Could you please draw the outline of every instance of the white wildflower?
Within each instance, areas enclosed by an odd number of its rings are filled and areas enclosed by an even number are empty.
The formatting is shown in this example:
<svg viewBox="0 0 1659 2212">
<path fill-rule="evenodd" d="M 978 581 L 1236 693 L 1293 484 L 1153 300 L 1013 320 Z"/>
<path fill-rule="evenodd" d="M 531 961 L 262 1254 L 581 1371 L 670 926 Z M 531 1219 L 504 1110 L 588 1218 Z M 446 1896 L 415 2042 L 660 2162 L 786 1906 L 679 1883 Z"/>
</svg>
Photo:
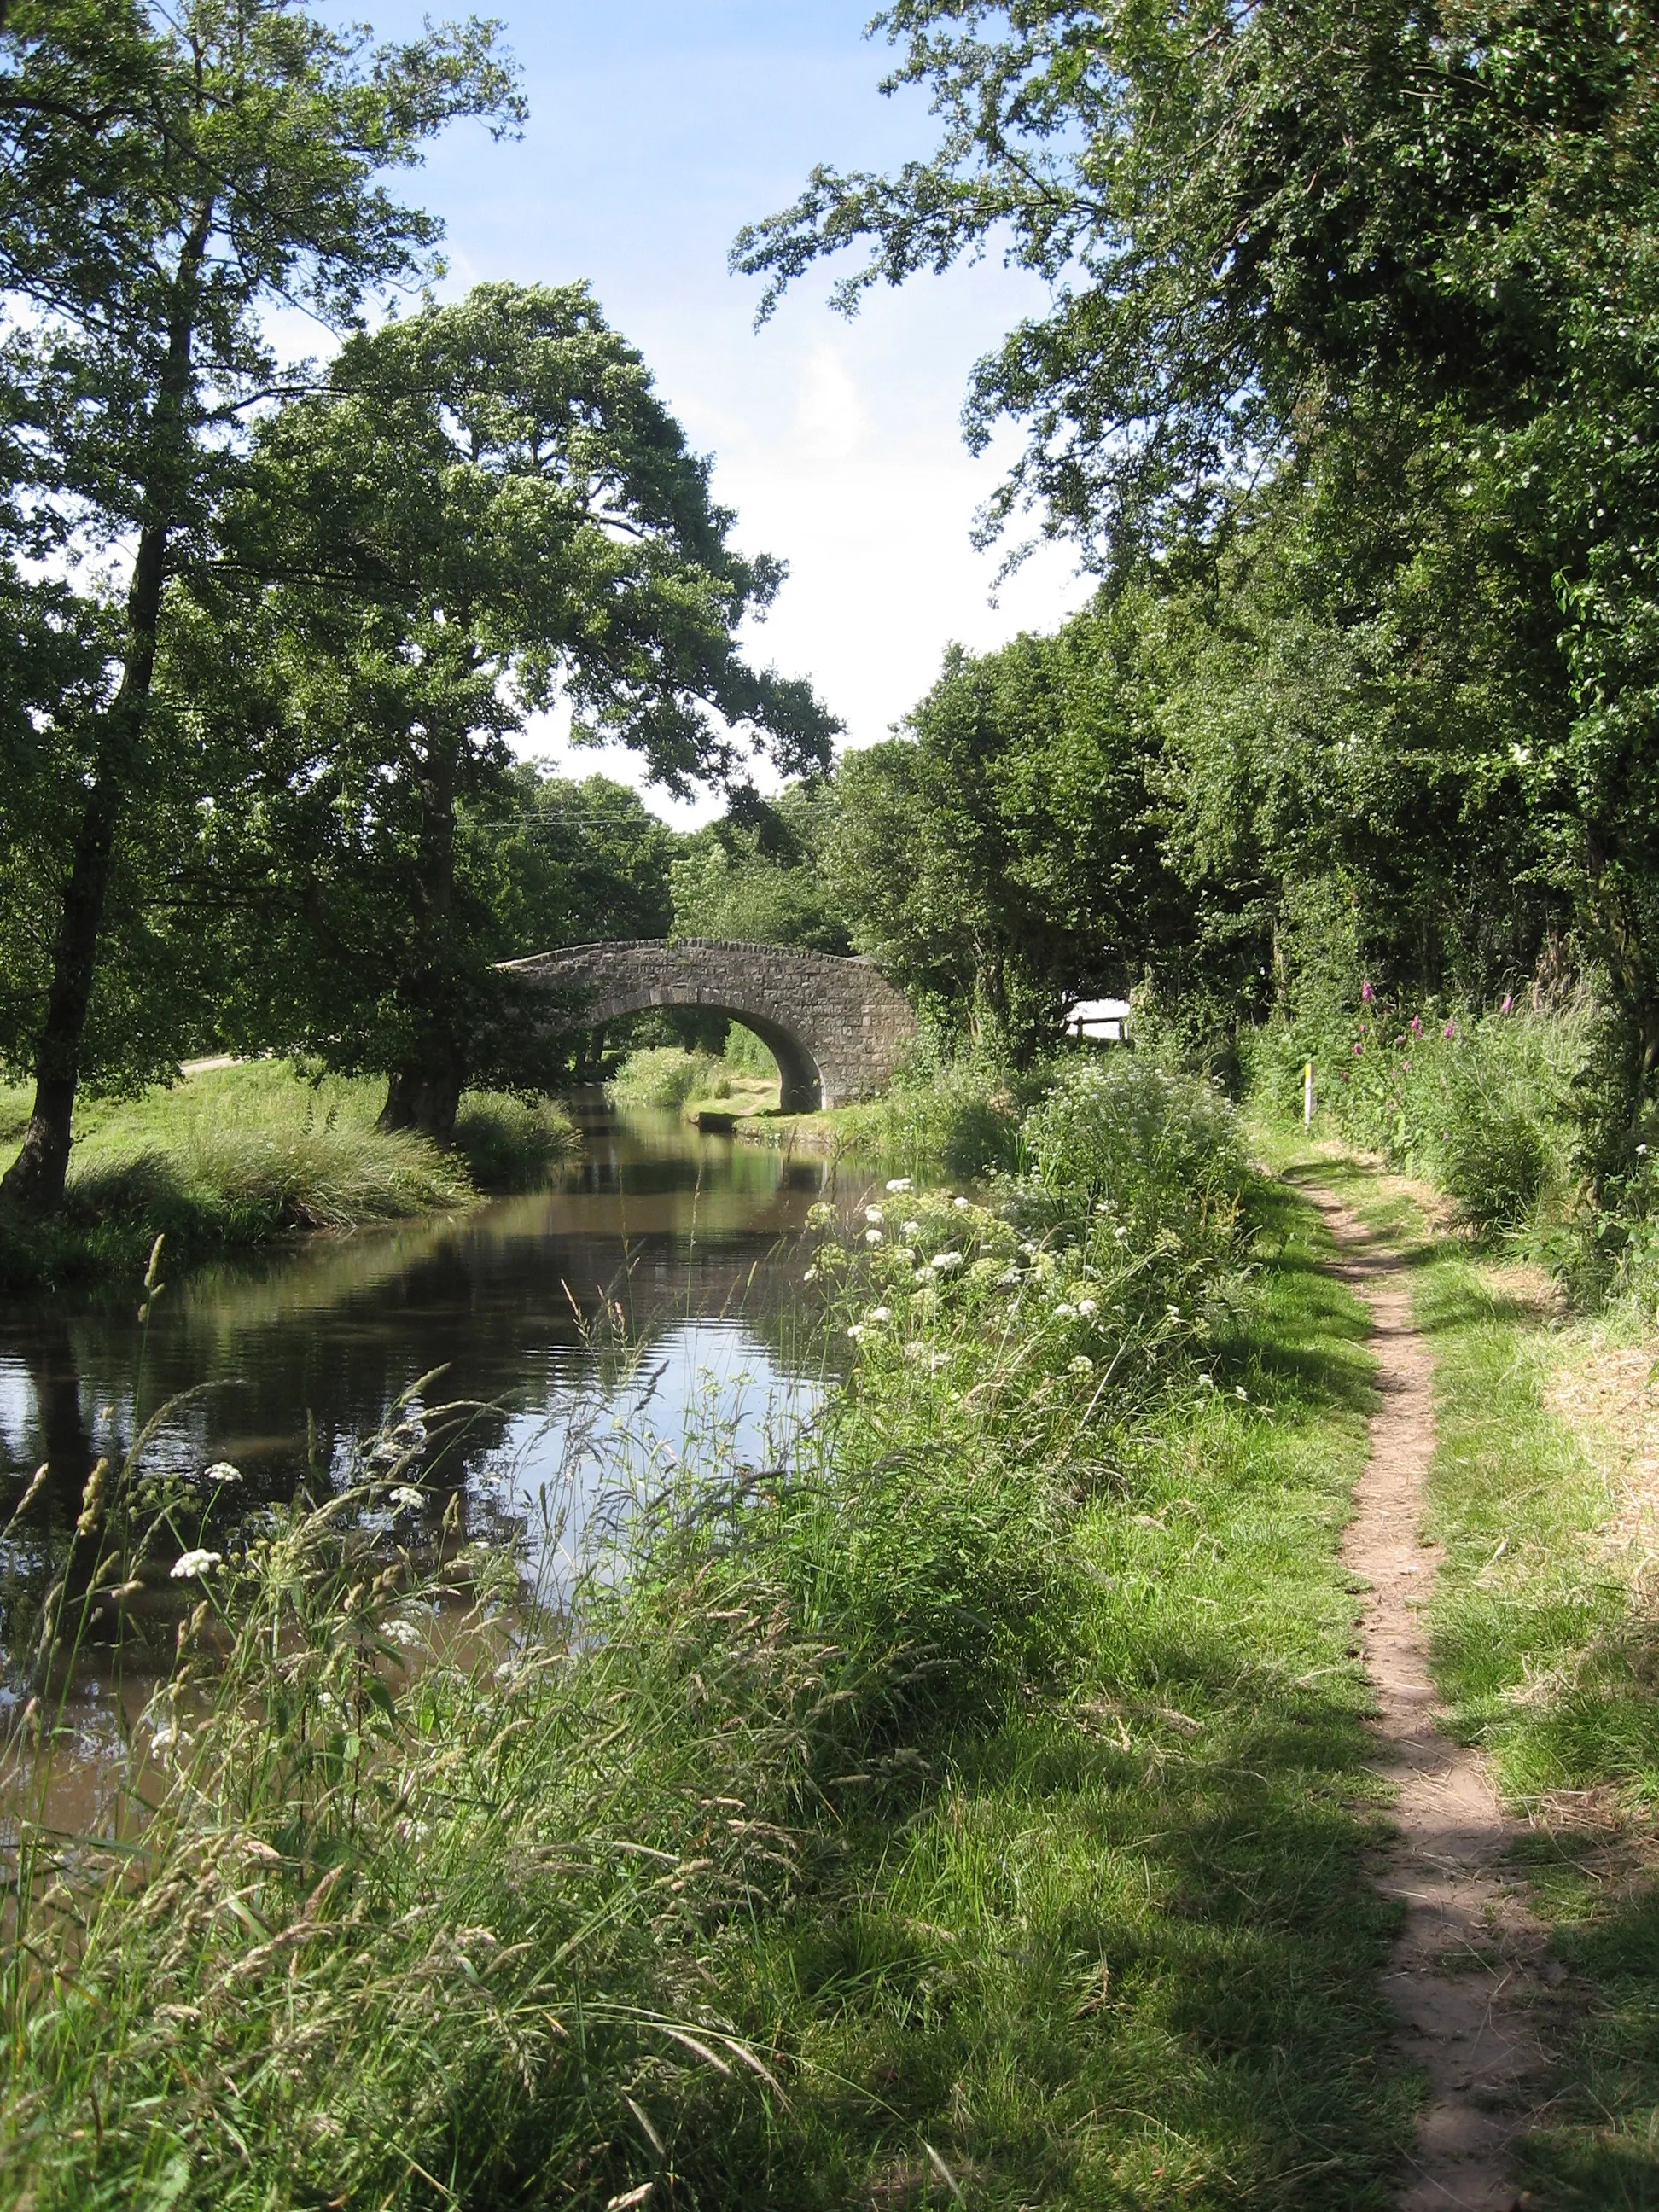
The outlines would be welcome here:
<svg viewBox="0 0 1659 2212">
<path fill-rule="evenodd" d="M 917 1340 L 908 1342 L 904 1348 L 904 1356 L 910 1360 L 919 1360 L 927 1356 L 928 1348 L 925 1341 Z"/>
<path fill-rule="evenodd" d="M 1001 1288 L 1015 1288 L 1020 1285 L 1022 1279 L 1018 1267 L 1009 1266 L 995 1277 L 996 1286 Z"/>
<path fill-rule="evenodd" d="M 410 1486 L 397 1486 L 390 1493 L 391 1504 L 398 1510 L 418 1510 L 427 1503 L 422 1491 Z"/>
<path fill-rule="evenodd" d="M 1166 1313 L 1169 1317 L 1174 1320 L 1179 1321 L 1181 1317 L 1179 1306 L 1172 1304 L 1166 1306 Z"/>
<path fill-rule="evenodd" d="M 952 1199 L 951 1203 L 954 1209 L 959 1211 L 964 1211 L 970 1210 L 970 1202 L 967 1198 L 961 1196 L 957 1196 Z"/>
<path fill-rule="evenodd" d="M 935 1255 L 928 1264 L 932 1270 L 939 1273 L 947 1273 L 962 1266 L 963 1262 L 963 1255 L 958 1251 L 946 1250 Z"/>
<path fill-rule="evenodd" d="M 911 1218 L 902 1223 L 902 1232 L 907 1239 L 916 1237 L 921 1233 L 922 1224 L 919 1219 Z"/>
<path fill-rule="evenodd" d="M 866 1333 L 866 1325 L 860 1323 L 855 1323 L 848 1326 L 846 1332 L 848 1337 L 855 1342 L 860 1340 Z"/>
<path fill-rule="evenodd" d="M 1248 1402 L 1248 1393 L 1243 1385 L 1235 1386 L 1235 1395 L 1241 1401 Z"/>
<path fill-rule="evenodd" d="M 240 1471 L 233 1464 L 225 1460 L 210 1465 L 206 1469 L 204 1479 L 210 1482 L 221 1484 L 239 1483 L 242 1479 Z"/>
<path fill-rule="evenodd" d="M 900 1194 L 911 1190 L 913 1179 L 908 1176 L 889 1180 L 884 1186 L 888 1194 Z"/>
<path fill-rule="evenodd" d="M 179 1731 L 174 1723 L 168 1721 L 161 1723 L 154 1729 L 151 1740 L 153 1750 L 163 1753 L 174 1747 L 179 1740 Z"/>
<path fill-rule="evenodd" d="M 871 1228 L 865 1231 L 865 1242 L 871 1246 L 878 1246 L 884 1242 L 883 1232 L 878 1228 Z"/>
<path fill-rule="evenodd" d="M 1073 1374 L 1082 1376 L 1091 1374 L 1093 1370 L 1093 1362 L 1087 1355 L 1079 1354 L 1071 1358 L 1068 1371 Z"/>
<path fill-rule="evenodd" d="M 879 1226 L 884 1221 L 884 1212 L 879 1206 L 866 1206 L 864 1210 L 865 1218 L 870 1224 Z"/>
<path fill-rule="evenodd" d="M 1114 1232 L 1115 1241 L 1126 1241 L 1128 1234 L 1127 1230 L 1120 1224 Z"/>
<path fill-rule="evenodd" d="M 422 1642 L 421 1632 L 415 1624 L 404 1619 L 393 1618 L 384 1624 L 384 1633 L 390 1641 L 404 1649 L 417 1648 Z"/>
<path fill-rule="evenodd" d="M 815 1265 L 805 1270 L 802 1279 L 804 1283 L 810 1284 L 815 1281 L 818 1275 L 818 1269 Z"/>
<path fill-rule="evenodd" d="M 866 1317 L 867 1324 L 877 1324 L 884 1323 L 890 1321 L 892 1317 L 890 1309 L 884 1305 L 879 1305 L 869 1310 Z"/>
<path fill-rule="evenodd" d="M 1091 1317 L 1098 1311 L 1098 1302 L 1092 1297 L 1085 1297 L 1077 1301 L 1077 1311 L 1080 1316 Z"/>
<path fill-rule="evenodd" d="M 1200 1388 L 1214 1389 L 1215 1386 L 1213 1376 L 1207 1372 L 1200 1375 L 1198 1380 Z"/>
<path fill-rule="evenodd" d="M 173 1579 L 185 1579 L 196 1577 L 222 1563 L 222 1553 L 215 1550 L 198 1548 L 187 1551 L 178 1559 L 170 1571 Z"/>
<path fill-rule="evenodd" d="M 1062 1301 L 1055 1304 L 1052 1310 L 1054 1318 L 1060 1321 L 1066 1321 L 1076 1317 L 1078 1309 L 1070 1303 Z"/>
<path fill-rule="evenodd" d="M 894 1248 L 894 1256 L 902 1262 L 907 1265 L 913 1265 L 917 1258 L 915 1248 L 908 1245 Z"/>
</svg>

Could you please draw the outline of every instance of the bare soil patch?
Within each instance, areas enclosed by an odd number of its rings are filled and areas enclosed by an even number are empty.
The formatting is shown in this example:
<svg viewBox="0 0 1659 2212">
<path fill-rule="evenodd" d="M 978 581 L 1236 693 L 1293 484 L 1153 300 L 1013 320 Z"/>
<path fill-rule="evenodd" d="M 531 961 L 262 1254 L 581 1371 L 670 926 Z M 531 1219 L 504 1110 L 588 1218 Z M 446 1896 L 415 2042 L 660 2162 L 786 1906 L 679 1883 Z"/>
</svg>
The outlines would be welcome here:
<svg viewBox="0 0 1659 2212">
<path fill-rule="evenodd" d="M 1369 1584 L 1362 1616 L 1362 1652 L 1376 1694 L 1377 1769 L 1397 1788 L 1397 1842 L 1373 1869 L 1378 1888 L 1402 1901 L 1406 1912 L 1384 1984 L 1399 2020 L 1395 2047 L 1401 2058 L 1423 2068 L 1431 2089 L 1401 2200 L 1401 2212 L 1508 2212 L 1518 2203 L 1507 2156 L 1511 2142 L 1538 2112 L 1547 2059 L 1537 2033 L 1540 2002 L 1565 1977 L 1527 1903 L 1523 1883 L 1504 1865 L 1521 1830 L 1504 1814 L 1480 1757 L 1440 1733 L 1420 1615 L 1430 1597 L 1440 1553 L 1422 1534 L 1425 1480 L 1435 1445 L 1432 1356 L 1412 1324 L 1410 1288 L 1399 1258 L 1329 1193 L 1311 1192 L 1342 1252 L 1338 1272 L 1370 1305 L 1380 1401 L 1370 1424 L 1370 1455 L 1343 1550 L 1346 1565 Z"/>
</svg>

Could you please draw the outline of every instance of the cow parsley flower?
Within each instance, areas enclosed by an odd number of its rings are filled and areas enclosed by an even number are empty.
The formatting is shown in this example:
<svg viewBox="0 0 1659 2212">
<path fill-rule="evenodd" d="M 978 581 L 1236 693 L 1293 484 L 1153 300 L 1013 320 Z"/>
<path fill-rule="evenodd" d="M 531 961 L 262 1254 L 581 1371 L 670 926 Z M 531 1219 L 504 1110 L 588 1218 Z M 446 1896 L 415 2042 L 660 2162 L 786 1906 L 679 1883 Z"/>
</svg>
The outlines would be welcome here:
<svg viewBox="0 0 1659 2212">
<path fill-rule="evenodd" d="M 215 1550 L 198 1548 L 187 1551 L 176 1560 L 170 1571 L 173 1579 L 195 1578 L 222 1563 L 222 1553 Z"/>
</svg>

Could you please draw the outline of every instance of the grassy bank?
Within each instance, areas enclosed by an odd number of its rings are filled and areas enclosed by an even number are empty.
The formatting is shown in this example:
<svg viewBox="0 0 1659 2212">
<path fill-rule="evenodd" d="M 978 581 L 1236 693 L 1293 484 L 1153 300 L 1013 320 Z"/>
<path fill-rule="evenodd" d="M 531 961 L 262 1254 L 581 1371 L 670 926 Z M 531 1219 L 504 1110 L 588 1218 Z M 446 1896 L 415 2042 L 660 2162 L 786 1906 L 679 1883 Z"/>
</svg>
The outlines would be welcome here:
<svg viewBox="0 0 1659 2212">
<path fill-rule="evenodd" d="M 779 1097 L 778 1079 L 768 1054 L 766 1068 L 761 1066 L 759 1050 L 724 1056 L 674 1047 L 647 1047 L 631 1053 L 605 1085 L 607 1097 L 623 1107 L 680 1110 L 689 1120 L 705 1107 L 745 1117 L 775 1110 Z"/>
<path fill-rule="evenodd" d="M 1431 1668 L 1453 1730 L 1486 1752 L 1505 1800 L 1529 1825 L 1519 1862 L 1571 1983 L 1562 2016 L 1552 2023 L 1559 2063 L 1544 2118 L 1522 2144 L 1522 2169 L 1540 2206 L 1583 2208 L 1659 2206 L 1659 1701 L 1656 1701 L 1655 1561 L 1659 1553 L 1659 1498 L 1652 1472 L 1659 1433 L 1652 1338 L 1622 1309 L 1594 1321 L 1573 1317 L 1547 1276 L 1434 1227 L 1413 1194 L 1350 1162 L 1323 1161 L 1316 1172 L 1410 1252 L 1416 1267 L 1415 1316 L 1436 1353 L 1438 1448 L 1431 1477 L 1428 1526 L 1445 1552 L 1430 1620 Z"/>
<path fill-rule="evenodd" d="M 475 1547 L 438 1563 L 444 1515 L 425 1437 L 342 1497 L 235 1534 L 195 1480 L 175 1485 L 167 1545 L 208 1551 L 178 1683 L 151 1708 L 151 1822 L 137 1856 L 25 1835 L 23 1894 L 0 1994 L 10 2066 L 0 2097 L 0 2184 L 33 2206 L 902 2205 L 1383 2207 L 1410 2118 L 1411 2084 L 1380 2071 L 1376 1976 L 1391 1923 L 1364 1881 L 1365 1691 L 1352 1653 L 1353 1601 L 1335 1553 L 1370 1399 L 1360 1311 L 1319 1269 L 1324 1235 L 1309 1207 L 1245 1173 L 1227 1120 L 1207 1095 L 1128 1071 L 1135 1094 L 1072 1092 L 1027 1136 L 1036 1171 L 994 1210 L 896 1188 L 849 1232 L 821 1220 L 808 1291 L 854 1349 L 851 1380 L 780 1467 L 734 1468 L 713 1432 L 632 1520 L 626 1577 L 598 1574 L 580 1601 L 592 1631 L 574 1651 L 553 1620 L 506 1633 L 504 1565 Z M 148 1525 L 117 1490 L 106 1523 L 124 1572 Z"/>
<path fill-rule="evenodd" d="M 385 1087 L 372 1080 L 308 1079 L 286 1061 L 263 1061 L 198 1072 L 130 1102 L 89 1101 L 80 1111 L 63 1218 L 41 1224 L 0 1215 L 0 1285 L 13 1290 L 135 1278 L 155 1235 L 166 1232 L 175 1262 L 258 1243 L 285 1231 L 352 1225 L 465 1206 L 483 1190 L 523 1186 L 575 1146 L 574 1128 L 562 1109 L 483 1094 L 465 1099 L 452 1153 L 408 1133 L 384 1133 L 374 1127 Z M 0 1091 L 0 1146 L 20 1137 L 29 1111 L 29 1092 Z"/>
<path fill-rule="evenodd" d="M 746 1140 L 783 1149 L 809 1151 L 835 1160 L 846 1155 L 914 1176 L 946 1175 L 969 1181 L 1013 1170 L 1019 1164 L 1020 1100 L 1000 1075 L 969 1064 L 929 1071 L 897 1081 L 886 1096 L 810 1114 L 769 1116 L 744 1123 L 737 1133 Z M 1033 1081 L 1029 1096 L 1035 1096 L 1041 1085 Z"/>
</svg>

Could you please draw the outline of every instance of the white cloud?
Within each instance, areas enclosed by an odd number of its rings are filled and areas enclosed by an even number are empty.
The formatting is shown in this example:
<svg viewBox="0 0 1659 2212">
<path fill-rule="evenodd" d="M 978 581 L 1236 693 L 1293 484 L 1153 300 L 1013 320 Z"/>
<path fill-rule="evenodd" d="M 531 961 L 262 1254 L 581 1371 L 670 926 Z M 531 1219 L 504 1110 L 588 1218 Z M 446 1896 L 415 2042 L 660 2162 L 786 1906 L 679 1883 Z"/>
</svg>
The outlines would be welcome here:
<svg viewBox="0 0 1659 2212">
<path fill-rule="evenodd" d="M 857 388 L 844 363 L 830 346 L 820 344 L 809 357 L 798 406 L 798 419 L 805 459 L 823 462 L 843 462 L 853 459 L 863 441 L 866 422 Z"/>
</svg>

